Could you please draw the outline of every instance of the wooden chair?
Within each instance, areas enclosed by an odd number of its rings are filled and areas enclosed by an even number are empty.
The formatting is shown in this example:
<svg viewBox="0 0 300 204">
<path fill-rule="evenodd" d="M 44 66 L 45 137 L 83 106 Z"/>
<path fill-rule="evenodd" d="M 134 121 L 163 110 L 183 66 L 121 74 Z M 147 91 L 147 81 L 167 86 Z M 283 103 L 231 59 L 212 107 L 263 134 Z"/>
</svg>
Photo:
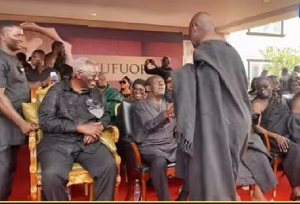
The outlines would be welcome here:
<svg viewBox="0 0 300 204">
<path fill-rule="evenodd" d="M 283 157 L 279 154 L 278 154 L 271 152 L 271 147 L 269 137 L 266 132 L 261 135 L 263 136 L 262 138 L 264 142 L 264 144 L 265 144 L 268 151 L 272 157 L 272 168 L 275 175 L 277 176 L 278 168 L 281 163 L 282 165 L 283 159 Z M 277 194 L 276 187 L 276 185 L 273 190 L 273 197 L 275 198 Z M 284 171 L 281 176 L 278 178 L 280 178 L 284 175 Z"/>
<path fill-rule="evenodd" d="M 147 199 L 147 182 L 150 178 L 150 167 L 144 164 L 141 159 L 139 151 L 137 145 L 133 142 L 128 142 L 130 143 L 125 143 L 126 147 L 125 146 L 126 152 L 126 166 L 128 179 L 127 186 L 127 192 L 125 200 L 128 201 L 130 198 L 131 193 L 133 196 L 133 191 L 134 183 L 135 179 L 139 179 L 141 182 L 141 195 L 142 201 L 146 201 Z M 169 163 L 167 167 L 166 176 L 171 177 L 175 175 L 175 163 Z"/>
<path fill-rule="evenodd" d="M 28 144 L 30 152 L 30 186 L 31 200 L 36 201 L 41 201 L 42 182 L 41 179 L 41 167 L 37 159 L 37 155 L 36 150 L 37 144 L 43 136 L 43 132 L 40 129 L 36 131 L 30 132 L 29 137 L 29 142 Z M 121 159 L 117 153 L 115 144 L 119 138 L 119 132 L 118 128 L 114 126 L 109 126 L 102 134 L 99 140 L 101 142 L 109 149 L 116 161 L 117 170 L 116 185 L 115 184 L 114 200 L 118 200 L 119 192 L 119 185 L 121 181 L 120 172 L 120 167 Z M 74 163 L 71 171 L 69 174 L 69 181 L 67 187 L 77 184 L 85 184 L 85 190 L 89 190 L 89 200 L 92 201 L 93 199 L 94 185 L 93 187 L 94 182 L 92 178 L 86 170 L 78 163 Z M 23 103 L 22 105 L 24 116 L 27 121 L 32 122 L 38 123 L 38 114 L 39 100 L 37 100 L 36 103 Z M 43 98 L 40 96 L 36 98 Z"/>
<path fill-rule="evenodd" d="M 125 162 L 127 173 L 128 182 L 127 183 L 127 192 L 125 200 L 130 200 L 130 192 L 133 196 L 133 188 L 135 179 L 139 179 L 141 182 L 141 195 L 142 201 L 147 201 L 147 182 L 150 178 L 150 167 L 143 163 L 137 145 L 133 142 L 127 141 L 123 141 L 122 144 L 125 151 Z M 131 113 L 132 103 L 124 101 L 122 103 L 122 121 L 124 124 L 124 128 L 123 133 L 126 134 L 127 138 L 132 134 L 132 115 Z M 167 176 L 175 176 L 175 163 L 169 163 L 166 172 Z M 124 138 L 124 135 L 120 136 Z"/>
</svg>

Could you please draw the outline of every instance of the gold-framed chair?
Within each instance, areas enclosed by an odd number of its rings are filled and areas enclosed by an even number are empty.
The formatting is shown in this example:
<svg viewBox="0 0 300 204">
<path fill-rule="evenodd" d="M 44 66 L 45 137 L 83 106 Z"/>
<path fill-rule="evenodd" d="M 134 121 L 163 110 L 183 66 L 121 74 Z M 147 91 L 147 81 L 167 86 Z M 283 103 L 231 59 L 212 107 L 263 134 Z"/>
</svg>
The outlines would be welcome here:
<svg viewBox="0 0 300 204">
<path fill-rule="evenodd" d="M 29 136 L 29 140 L 28 144 L 30 152 L 30 184 L 31 201 L 41 201 L 42 184 L 41 179 L 41 167 L 37 159 L 36 149 L 37 145 L 43 134 L 41 130 L 30 132 Z M 121 157 L 117 154 L 116 149 L 112 151 L 112 147 L 114 148 L 112 142 L 114 143 L 118 141 L 119 133 L 117 127 L 113 126 L 109 126 L 103 133 L 101 137 L 107 141 L 100 141 L 105 145 L 110 147 L 108 147 L 116 161 L 117 170 L 116 185 L 115 183 L 114 201 L 118 200 L 119 194 L 119 186 L 121 181 L 120 170 Z M 89 200 L 91 201 L 93 200 L 94 182 L 92 178 L 89 174 L 87 170 L 85 170 L 79 163 L 74 163 L 72 169 L 69 174 L 69 180 L 67 186 L 68 187 L 72 185 L 80 184 L 84 184 L 88 186 L 88 190 Z M 111 139 L 108 138 L 111 137 Z"/>
<path fill-rule="evenodd" d="M 262 135 L 262 139 L 268 151 L 272 157 L 272 168 L 275 175 L 277 176 L 278 168 L 282 163 L 283 161 L 283 157 L 281 155 L 271 152 L 271 147 L 269 137 L 267 133 L 265 131 Z M 277 195 L 276 185 L 273 190 L 273 197 L 274 199 Z M 281 176 L 278 177 L 280 178 L 284 175 L 284 171 Z"/>
<path fill-rule="evenodd" d="M 30 192 L 32 201 L 41 201 L 42 197 L 41 167 L 37 159 L 37 150 L 36 152 L 37 145 L 43 136 L 43 133 L 41 129 L 29 133 L 29 138 L 28 145 L 30 152 L 30 164 L 29 168 L 30 172 Z M 114 194 L 114 200 L 118 200 L 119 196 L 119 186 L 121 181 L 120 170 L 121 158 L 117 153 L 117 149 L 115 143 L 118 142 L 119 136 L 119 129 L 115 126 L 109 126 L 102 134 L 99 140 L 102 143 L 109 149 L 113 156 L 116 162 L 117 170 L 117 174 L 115 187 Z M 93 200 L 94 182 L 92 178 L 87 171 L 78 163 L 74 163 L 72 169 L 69 174 L 69 181 L 66 187 L 77 184 L 85 184 L 85 191 L 89 196 L 89 200 L 92 201 Z M 38 124 L 38 109 L 41 102 L 47 90 L 38 90 L 36 93 L 36 99 L 34 103 L 23 103 L 22 106 L 24 116 L 26 121 L 32 122 Z"/>
</svg>

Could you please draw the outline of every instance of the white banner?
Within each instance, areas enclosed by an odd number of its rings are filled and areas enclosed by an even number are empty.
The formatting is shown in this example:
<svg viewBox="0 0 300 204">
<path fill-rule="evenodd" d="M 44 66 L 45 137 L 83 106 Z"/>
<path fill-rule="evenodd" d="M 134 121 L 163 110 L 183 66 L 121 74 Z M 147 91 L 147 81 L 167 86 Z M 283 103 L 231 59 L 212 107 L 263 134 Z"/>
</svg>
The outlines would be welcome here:
<svg viewBox="0 0 300 204">
<path fill-rule="evenodd" d="M 121 80 L 124 76 L 128 76 L 131 80 L 134 80 L 138 78 L 147 79 L 150 75 L 146 74 L 144 70 L 144 64 L 147 59 L 153 59 L 155 62 L 157 66 L 161 66 L 161 61 L 162 57 L 152 57 L 130 56 L 119 56 L 99 55 L 73 55 L 75 59 L 79 57 L 87 57 L 99 63 L 100 71 L 104 73 L 109 81 L 114 81 Z M 149 64 L 148 68 L 152 68 L 153 66 Z"/>
</svg>

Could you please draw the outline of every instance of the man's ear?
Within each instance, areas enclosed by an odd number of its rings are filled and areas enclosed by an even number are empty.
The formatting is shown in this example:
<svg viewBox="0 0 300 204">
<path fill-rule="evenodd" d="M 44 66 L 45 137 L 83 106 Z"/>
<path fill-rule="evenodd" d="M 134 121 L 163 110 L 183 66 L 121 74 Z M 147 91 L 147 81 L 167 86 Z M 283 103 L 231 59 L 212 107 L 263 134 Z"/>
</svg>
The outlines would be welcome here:
<svg viewBox="0 0 300 204">
<path fill-rule="evenodd" d="M 195 33 L 197 29 L 198 26 L 194 23 L 192 25 L 192 32 Z"/>
<path fill-rule="evenodd" d="M 6 36 L 4 32 L 0 32 L 0 37 L 3 41 L 6 40 Z"/>
<path fill-rule="evenodd" d="M 80 72 L 76 72 L 75 74 L 75 78 L 80 79 L 82 78 L 82 74 L 84 73 Z"/>
</svg>

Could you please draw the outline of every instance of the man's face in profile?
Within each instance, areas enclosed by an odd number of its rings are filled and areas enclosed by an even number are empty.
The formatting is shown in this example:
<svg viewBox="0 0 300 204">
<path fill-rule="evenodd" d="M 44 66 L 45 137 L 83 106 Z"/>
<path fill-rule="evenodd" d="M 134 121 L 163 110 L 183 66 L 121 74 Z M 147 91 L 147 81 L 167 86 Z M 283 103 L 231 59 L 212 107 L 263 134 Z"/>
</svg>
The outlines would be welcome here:
<svg viewBox="0 0 300 204">
<path fill-rule="evenodd" d="M 86 89 L 90 89 L 95 87 L 97 83 L 98 79 L 98 69 L 96 65 L 91 64 L 87 64 L 85 69 L 79 71 L 80 73 L 81 88 Z"/>
<path fill-rule="evenodd" d="M 24 40 L 24 36 L 22 27 L 14 26 L 12 27 L 6 27 L 2 29 L 1 34 L 1 38 L 2 40 L 11 51 L 17 51 L 21 49 L 22 48 L 22 44 Z"/>
</svg>

